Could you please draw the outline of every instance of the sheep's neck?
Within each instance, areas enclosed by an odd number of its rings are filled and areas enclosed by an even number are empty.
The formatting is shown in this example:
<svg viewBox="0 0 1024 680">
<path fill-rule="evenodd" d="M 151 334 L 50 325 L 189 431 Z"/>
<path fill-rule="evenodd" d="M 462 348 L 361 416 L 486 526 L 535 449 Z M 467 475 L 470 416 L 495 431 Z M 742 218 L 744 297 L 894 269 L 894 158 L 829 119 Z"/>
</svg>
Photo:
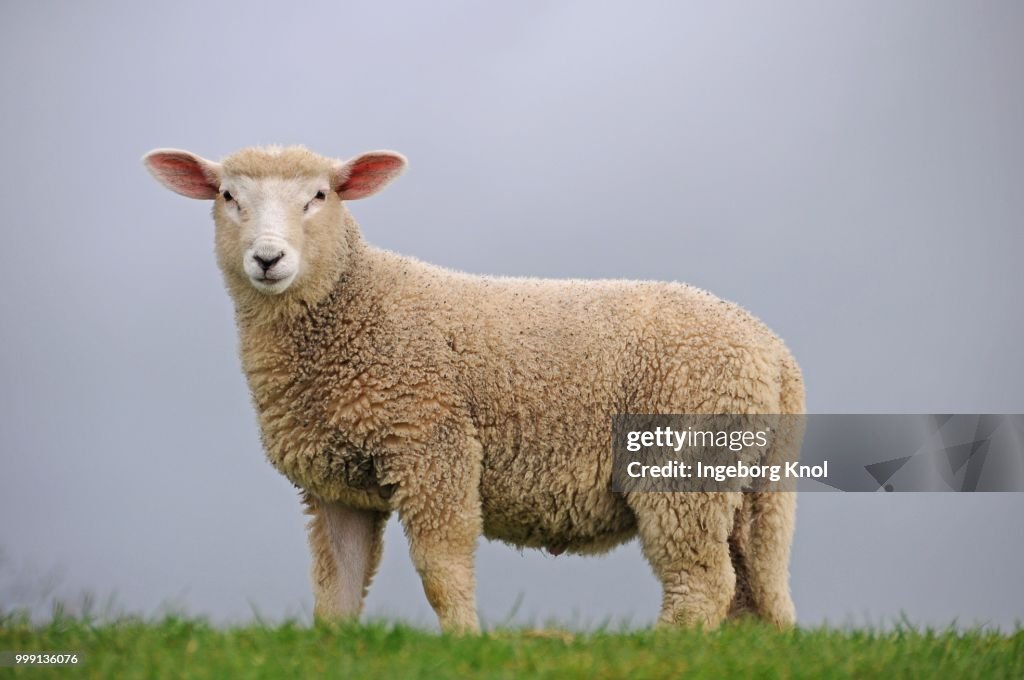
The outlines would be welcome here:
<svg viewBox="0 0 1024 680">
<path fill-rule="evenodd" d="M 370 312 L 379 306 L 376 287 L 367 283 L 369 267 L 360 262 L 364 255 L 362 249 L 352 253 L 351 272 L 340 274 L 328 294 L 314 303 L 301 302 L 293 313 L 270 321 L 251 314 L 238 314 L 241 360 L 259 414 L 285 411 L 320 421 L 326 419 L 322 411 L 326 397 L 320 391 L 330 387 L 337 388 L 353 382 L 365 368 L 362 364 L 373 355 L 367 349 L 377 317 Z"/>
<path fill-rule="evenodd" d="M 272 299 L 266 300 L 268 307 L 262 315 L 258 308 L 236 306 L 236 319 L 239 331 L 243 361 L 250 355 L 272 357 L 275 362 L 284 362 L 297 369 L 296 363 L 307 363 L 316 355 L 322 354 L 329 346 L 343 357 L 345 337 L 359 328 L 366 319 L 356 319 L 352 311 L 366 307 L 357 300 L 363 294 L 352 282 L 352 275 L 341 273 L 326 294 L 313 301 L 298 297 L 287 302 L 287 312 L 273 307 L 279 302 Z"/>
</svg>

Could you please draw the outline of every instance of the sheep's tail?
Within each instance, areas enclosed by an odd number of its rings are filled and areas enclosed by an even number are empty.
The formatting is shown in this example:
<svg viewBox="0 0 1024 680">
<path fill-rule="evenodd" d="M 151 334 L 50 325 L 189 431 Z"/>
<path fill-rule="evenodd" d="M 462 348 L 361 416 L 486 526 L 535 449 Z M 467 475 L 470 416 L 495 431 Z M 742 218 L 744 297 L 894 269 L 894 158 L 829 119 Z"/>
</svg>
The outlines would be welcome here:
<svg viewBox="0 0 1024 680">
<path fill-rule="evenodd" d="M 805 400 L 805 389 L 801 370 L 793 357 L 786 351 L 783 358 L 780 373 L 780 413 L 785 414 L 804 414 L 806 409 Z"/>
</svg>

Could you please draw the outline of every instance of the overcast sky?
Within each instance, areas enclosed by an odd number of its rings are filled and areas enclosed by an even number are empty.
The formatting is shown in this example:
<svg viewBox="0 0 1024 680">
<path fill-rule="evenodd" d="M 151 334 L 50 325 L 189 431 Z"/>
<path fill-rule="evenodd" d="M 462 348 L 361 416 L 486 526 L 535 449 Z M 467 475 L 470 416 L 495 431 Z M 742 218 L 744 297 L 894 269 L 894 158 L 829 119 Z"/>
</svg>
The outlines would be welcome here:
<svg viewBox="0 0 1024 680">
<path fill-rule="evenodd" d="M 180 147 L 216 159 L 248 144 L 299 143 L 340 158 L 378 147 L 400 150 L 412 161 L 408 173 L 381 195 L 351 206 L 369 242 L 454 268 L 488 274 L 682 280 L 752 309 L 786 340 L 804 369 L 811 413 L 1024 412 L 1023 294 L 1024 290 L 1024 3 L 907 1 L 903 2 L 648 3 L 572 2 L 310 3 L 287 8 L 270 3 L 0 3 L 0 139 L 4 293 L 0 299 L 0 606 L 35 604 L 48 582 L 69 597 L 88 591 L 138 613 L 172 605 L 219 620 L 310 614 L 312 601 L 302 516 L 294 489 L 265 462 L 237 355 L 231 307 L 215 265 L 208 205 L 170 194 L 145 174 L 138 158 L 153 147 Z M 1010 625 L 1023 617 L 1024 494 L 806 494 L 801 496 L 791 581 L 801 624 L 913 622 Z M 479 600 L 484 622 L 652 623 L 660 590 L 634 543 L 604 558 L 555 557 L 483 542 L 478 552 Z M 434 625 L 399 528 L 392 523 L 367 613 Z"/>
</svg>

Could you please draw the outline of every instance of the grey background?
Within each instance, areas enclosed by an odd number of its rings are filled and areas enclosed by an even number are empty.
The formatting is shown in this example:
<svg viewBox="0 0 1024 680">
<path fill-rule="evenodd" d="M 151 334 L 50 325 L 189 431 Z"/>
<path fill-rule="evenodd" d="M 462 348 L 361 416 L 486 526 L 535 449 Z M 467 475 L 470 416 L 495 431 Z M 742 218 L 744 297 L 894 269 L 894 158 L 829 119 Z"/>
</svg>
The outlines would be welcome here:
<svg viewBox="0 0 1024 680">
<path fill-rule="evenodd" d="M 1024 4 L 1016 2 L 654 3 L 315 3 L 288 9 L 264 3 L 64 3 L 39 1 L 0 4 L 3 290 L 0 301 L 0 604 L 44 606 L 47 593 L 71 598 L 87 591 L 133 612 L 176 607 L 222 620 L 309 614 L 308 557 L 296 493 L 264 460 L 235 349 L 231 308 L 214 262 L 208 206 L 167 193 L 144 173 L 138 158 L 153 146 L 184 147 L 214 159 L 253 143 L 298 143 L 340 157 L 383 146 L 407 153 L 412 169 L 383 195 L 351 206 L 370 242 L 443 265 L 488 274 L 686 280 L 747 306 L 785 337 L 805 371 L 811 412 L 1023 412 L 1024 406 L 1020 256 L 1024 242 Z M 917 624 L 1011 624 L 1022 616 L 1022 494 L 908 496 L 809 494 L 801 499 L 791 574 L 801 623 L 888 623 L 901 616 Z M 483 542 L 478 552 L 480 608 L 485 622 L 650 623 L 657 613 L 659 590 L 635 543 L 601 559 L 557 558 Z M 434 625 L 399 529 L 392 525 L 367 612 Z"/>
</svg>

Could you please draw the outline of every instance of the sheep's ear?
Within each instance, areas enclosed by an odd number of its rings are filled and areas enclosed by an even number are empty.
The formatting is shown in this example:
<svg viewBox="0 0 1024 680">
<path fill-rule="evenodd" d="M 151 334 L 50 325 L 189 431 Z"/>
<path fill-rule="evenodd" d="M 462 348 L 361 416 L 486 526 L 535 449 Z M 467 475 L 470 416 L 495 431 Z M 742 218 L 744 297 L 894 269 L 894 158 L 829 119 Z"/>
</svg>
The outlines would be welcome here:
<svg viewBox="0 0 1024 680">
<path fill-rule="evenodd" d="M 404 156 L 392 151 L 375 151 L 362 154 L 348 161 L 337 163 L 332 174 L 333 188 L 342 200 L 351 200 L 365 198 L 377 193 L 400 174 L 406 166 L 407 162 Z"/>
<path fill-rule="evenodd" d="M 197 199 L 214 199 L 219 192 L 221 169 L 220 164 L 208 160 L 186 151 L 171 149 L 156 149 L 146 154 L 142 159 L 145 166 L 156 179 L 167 188 L 184 196 Z"/>
</svg>

